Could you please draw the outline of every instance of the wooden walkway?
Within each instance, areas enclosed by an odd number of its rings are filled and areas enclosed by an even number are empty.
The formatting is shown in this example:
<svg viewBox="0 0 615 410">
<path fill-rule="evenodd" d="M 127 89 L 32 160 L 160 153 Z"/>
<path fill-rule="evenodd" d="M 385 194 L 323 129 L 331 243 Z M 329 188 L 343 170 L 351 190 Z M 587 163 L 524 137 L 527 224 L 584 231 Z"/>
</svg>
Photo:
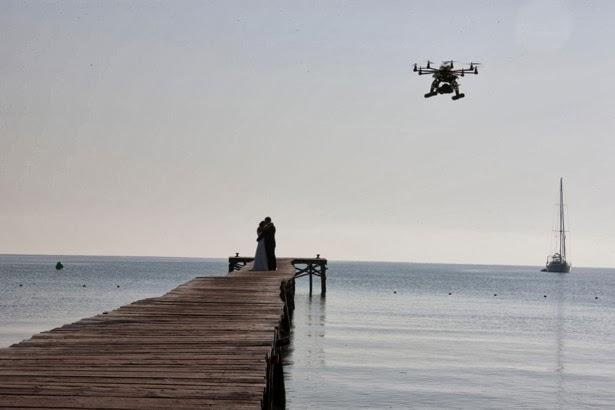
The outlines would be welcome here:
<svg viewBox="0 0 615 410">
<path fill-rule="evenodd" d="M 30 339 L 0 350 L 0 408 L 127 409 L 192 409 L 199 408 L 258 409 L 271 407 L 276 387 L 275 375 L 280 369 L 278 350 L 280 339 L 288 336 L 293 304 L 295 270 L 290 259 L 279 259 L 277 272 L 249 272 L 250 266 L 222 277 L 198 277 L 159 297 L 141 300 L 115 310 L 35 335 Z"/>
</svg>

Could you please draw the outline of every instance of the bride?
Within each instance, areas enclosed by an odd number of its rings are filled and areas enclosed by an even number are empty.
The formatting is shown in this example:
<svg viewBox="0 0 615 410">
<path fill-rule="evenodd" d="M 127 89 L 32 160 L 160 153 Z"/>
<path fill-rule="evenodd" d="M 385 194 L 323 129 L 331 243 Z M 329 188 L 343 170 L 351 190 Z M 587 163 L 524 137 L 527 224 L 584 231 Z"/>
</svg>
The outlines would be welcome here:
<svg viewBox="0 0 615 410">
<path fill-rule="evenodd" d="M 257 247 L 255 256 L 254 260 L 253 271 L 268 271 L 267 255 L 266 251 L 264 238 L 261 234 L 263 231 L 266 224 L 265 221 L 261 221 L 257 230 Z"/>
</svg>

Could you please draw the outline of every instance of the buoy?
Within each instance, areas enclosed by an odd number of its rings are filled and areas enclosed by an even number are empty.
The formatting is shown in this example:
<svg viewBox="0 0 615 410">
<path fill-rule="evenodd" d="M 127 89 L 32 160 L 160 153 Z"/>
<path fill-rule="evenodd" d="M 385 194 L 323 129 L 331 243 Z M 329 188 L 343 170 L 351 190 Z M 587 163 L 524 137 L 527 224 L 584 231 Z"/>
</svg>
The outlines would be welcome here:
<svg viewBox="0 0 615 410">
<path fill-rule="evenodd" d="M 24 284 L 19 284 L 19 287 L 22 287 L 23 285 Z"/>
<path fill-rule="evenodd" d="M 598 296 L 595 296 L 596 301 L 598 298 Z"/>
<path fill-rule="evenodd" d="M 104 315 L 109 314 L 107 313 L 109 312 L 105 311 L 101 313 Z"/>
<path fill-rule="evenodd" d="M 120 288 L 120 285 L 116 285 L 117 288 Z"/>
<path fill-rule="evenodd" d="M 547 298 L 547 295 L 543 295 L 544 298 Z"/>
<path fill-rule="evenodd" d="M 452 295 L 451 291 L 450 293 L 449 291 L 448 295 Z"/>
<path fill-rule="evenodd" d="M 494 297 L 497 296 L 497 293 L 494 293 Z"/>
<path fill-rule="evenodd" d="M 55 267 L 57 269 L 55 270 L 59 270 L 63 269 L 64 266 L 63 265 L 60 261 L 58 261 Z"/>
<path fill-rule="evenodd" d="M 395 294 L 397 294 L 397 291 L 392 292 Z"/>
<path fill-rule="evenodd" d="M 87 286 L 84 284 L 81 286 L 85 288 Z"/>
</svg>

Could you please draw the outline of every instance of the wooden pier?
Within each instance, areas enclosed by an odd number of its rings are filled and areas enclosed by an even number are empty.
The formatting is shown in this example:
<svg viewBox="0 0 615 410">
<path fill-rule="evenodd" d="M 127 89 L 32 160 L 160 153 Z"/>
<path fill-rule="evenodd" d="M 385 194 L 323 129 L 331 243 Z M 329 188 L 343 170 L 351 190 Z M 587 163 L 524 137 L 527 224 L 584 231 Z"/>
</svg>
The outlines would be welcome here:
<svg viewBox="0 0 615 410">
<path fill-rule="evenodd" d="M 326 283 L 327 259 L 321 258 L 319 254 L 314 258 L 293 258 L 289 259 L 291 264 L 295 267 L 295 278 L 307 276 L 309 277 L 309 295 L 311 296 L 313 292 L 313 277 L 316 276 L 320 278 L 321 288 L 321 296 L 326 296 Z M 229 257 L 229 272 L 243 269 L 249 263 L 253 262 L 254 258 L 252 257 L 243 257 L 236 253 L 235 256 Z"/>
<path fill-rule="evenodd" d="M 278 271 L 252 272 L 248 260 L 242 268 L 222 277 L 198 277 L 159 297 L 144 299 L 108 312 L 35 335 L 30 339 L 0 350 L 0 408 L 75 409 L 171 409 L 178 410 L 200 408 L 246 409 L 272 408 L 283 384 L 279 347 L 288 342 L 294 299 L 296 265 L 307 260 L 278 259 Z"/>
</svg>

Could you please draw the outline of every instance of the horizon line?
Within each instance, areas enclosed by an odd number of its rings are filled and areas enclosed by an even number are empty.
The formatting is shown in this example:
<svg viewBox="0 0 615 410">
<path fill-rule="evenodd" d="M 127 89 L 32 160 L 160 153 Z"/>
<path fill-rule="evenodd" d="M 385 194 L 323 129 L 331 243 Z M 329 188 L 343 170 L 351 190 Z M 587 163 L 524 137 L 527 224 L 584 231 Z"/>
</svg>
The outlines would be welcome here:
<svg viewBox="0 0 615 410">
<path fill-rule="evenodd" d="M 62 256 L 77 257 L 81 256 L 86 257 L 106 257 L 129 258 L 163 258 L 186 259 L 215 259 L 226 260 L 233 255 L 223 257 L 209 256 L 180 256 L 158 255 L 117 255 L 95 254 L 71 254 L 49 253 L 0 253 L 0 257 L 3 256 Z M 354 259 L 332 259 L 328 257 L 322 258 L 334 262 L 353 262 L 376 263 L 396 263 L 419 264 L 446 265 L 461 265 L 484 266 L 498 266 L 521 267 L 540 267 L 544 265 L 519 264 L 521 265 L 501 263 L 455 262 L 430 262 L 420 261 L 398 260 L 376 260 Z M 572 265 L 572 267 L 579 268 L 602 269 L 615 269 L 615 267 L 601 266 L 580 266 Z M 278 256 L 278 258 L 293 258 L 292 256 Z M 301 258 L 296 255 L 294 258 Z"/>
</svg>

